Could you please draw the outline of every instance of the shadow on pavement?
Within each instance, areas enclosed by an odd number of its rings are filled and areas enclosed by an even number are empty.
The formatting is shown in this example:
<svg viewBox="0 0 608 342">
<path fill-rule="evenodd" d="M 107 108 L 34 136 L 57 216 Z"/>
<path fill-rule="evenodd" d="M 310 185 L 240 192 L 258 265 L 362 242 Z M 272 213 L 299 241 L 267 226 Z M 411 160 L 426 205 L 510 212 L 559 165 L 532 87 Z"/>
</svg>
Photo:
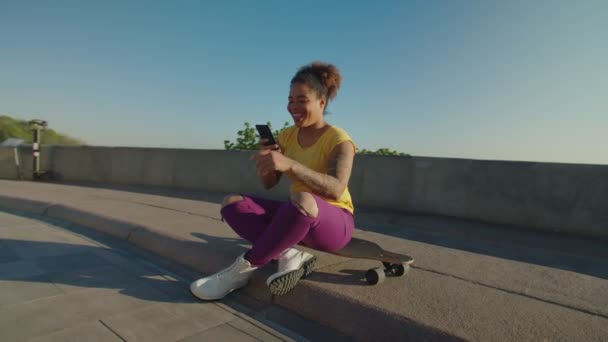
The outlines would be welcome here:
<svg viewBox="0 0 608 342">
<path fill-rule="evenodd" d="M 249 243 L 243 239 L 237 238 L 225 238 L 217 237 L 202 233 L 198 232 L 194 232 L 190 234 L 196 238 L 203 241 L 196 241 L 199 242 L 203 242 L 213 247 L 213 249 L 224 250 L 231 250 L 238 251 L 239 255 L 247 251 L 250 247 Z"/>
<path fill-rule="evenodd" d="M 356 227 L 361 230 L 454 249 L 565 270 L 601 278 L 608 279 L 608 241 L 594 240 L 568 234 L 522 228 L 447 217 L 419 215 L 407 215 L 403 213 L 380 209 L 368 210 L 359 210 L 356 219 Z"/>
<path fill-rule="evenodd" d="M 117 289 L 119 293 L 144 300 L 159 302 L 198 302 L 178 281 L 169 277 L 160 270 L 133 260 L 129 256 L 107 248 L 92 246 L 77 245 L 66 243 L 3 239 L 0 245 L 0 255 L 5 257 L 0 258 L 0 281 L 8 281 L 28 283 L 43 283 L 54 284 L 64 293 L 88 289 Z"/>
</svg>

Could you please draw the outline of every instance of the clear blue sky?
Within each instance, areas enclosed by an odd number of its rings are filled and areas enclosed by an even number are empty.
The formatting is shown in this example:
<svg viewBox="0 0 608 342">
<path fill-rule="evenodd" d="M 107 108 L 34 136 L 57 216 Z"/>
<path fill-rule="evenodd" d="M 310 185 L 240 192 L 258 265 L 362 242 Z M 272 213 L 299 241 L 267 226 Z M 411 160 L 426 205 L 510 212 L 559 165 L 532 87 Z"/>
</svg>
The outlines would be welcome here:
<svg viewBox="0 0 608 342">
<path fill-rule="evenodd" d="M 22 119 L 47 119 L 51 128 L 85 140 L 89 145 L 222 149 L 224 139 L 233 140 L 245 121 L 260 123 L 271 121 L 276 127 L 291 119 L 286 109 L 289 81 L 299 66 L 317 59 L 337 64 L 343 75 L 343 85 L 335 101 L 330 104 L 328 122 L 348 130 L 360 148 L 375 149 L 385 147 L 420 156 L 608 164 L 608 1 L 514 1 L 277 1 L 167 1 L 0 0 L 0 113 Z"/>
</svg>

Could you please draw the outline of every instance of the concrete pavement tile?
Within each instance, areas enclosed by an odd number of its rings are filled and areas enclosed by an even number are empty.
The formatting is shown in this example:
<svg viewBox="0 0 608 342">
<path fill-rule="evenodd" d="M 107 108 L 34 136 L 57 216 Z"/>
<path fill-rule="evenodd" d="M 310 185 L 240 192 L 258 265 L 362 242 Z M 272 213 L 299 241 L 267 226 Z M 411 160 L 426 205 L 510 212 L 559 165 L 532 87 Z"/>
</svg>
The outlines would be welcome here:
<svg viewBox="0 0 608 342">
<path fill-rule="evenodd" d="M 79 248 L 75 249 L 83 252 L 68 254 L 58 255 L 39 258 L 36 261 L 39 268 L 48 273 L 58 273 L 73 272 L 79 270 L 84 270 L 95 267 L 103 266 L 108 263 L 103 259 L 91 252 L 87 251 L 88 247 L 84 248 Z"/>
<path fill-rule="evenodd" d="M 48 297 L 56 296 L 62 294 L 61 290 L 52 283 L 46 276 L 22 277 L 15 277 L 9 280 L 5 275 L 0 275 L 0 308 L 33 300 Z"/>
<path fill-rule="evenodd" d="M 62 329 L 70 328 L 80 324 L 114 314 L 126 312 L 157 303 L 153 298 L 163 295 L 146 287 L 138 289 L 137 297 L 118 294 L 116 289 L 96 289 L 85 291 L 80 291 L 58 296 L 44 298 L 34 301 L 23 303 L 0 309 L 0 339 L 8 341 L 14 341 L 38 336 Z"/>
<path fill-rule="evenodd" d="M 254 316 L 262 312 L 266 312 L 269 308 L 273 307 L 271 303 L 257 300 L 254 298 L 245 294 L 243 291 L 235 291 L 221 301 L 216 304 L 220 306 L 226 310 L 236 315 L 240 313 L 250 316 Z"/>
<path fill-rule="evenodd" d="M 23 277 L 39 275 L 45 273 L 38 265 L 36 260 L 20 260 L 15 262 L 0 263 L 0 279 L 10 279 L 16 277 Z"/>
<path fill-rule="evenodd" d="M 170 297 L 173 301 L 178 302 L 182 302 L 187 303 L 197 301 L 197 300 L 191 293 L 189 289 L 189 284 L 181 281 L 169 275 L 146 275 L 144 277 L 148 285 Z"/>
<path fill-rule="evenodd" d="M 133 288 L 138 288 L 141 286 L 148 286 L 147 282 L 143 279 L 138 278 L 138 276 L 126 273 L 111 265 L 103 265 L 89 268 L 48 274 L 47 277 L 59 288 L 65 293 L 67 293 L 95 288 L 119 289 L 124 293 L 129 293 L 134 292 Z"/>
<path fill-rule="evenodd" d="M 331 340 L 333 342 L 343 342 L 352 341 L 354 338 L 341 334 L 335 330 L 334 330 L 320 324 L 314 320 L 306 319 L 296 313 L 286 310 L 275 305 L 268 308 L 263 314 L 263 322 L 272 326 L 278 325 L 281 327 L 289 327 L 290 330 L 299 332 L 305 338 L 311 341 Z M 280 331 L 281 329 L 277 327 L 276 329 Z M 268 322 L 272 322 L 272 324 L 266 323 Z"/>
<path fill-rule="evenodd" d="M 19 261 L 21 259 L 17 253 L 14 250 L 4 243 L 4 241 L 0 240 L 0 264 Z"/>
<path fill-rule="evenodd" d="M 202 302 L 198 298 L 188 302 L 172 303 L 163 304 L 166 310 L 179 317 L 186 319 L 194 319 L 199 323 L 208 327 L 211 326 L 205 321 L 208 320 L 214 324 L 218 322 L 224 323 L 235 319 L 235 315 L 212 302 Z"/>
<path fill-rule="evenodd" d="M 176 286 L 164 277 L 151 274 L 135 274 L 127 273 L 111 265 L 97 267 L 67 273 L 47 275 L 63 293 L 69 293 L 79 291 L 84 291 L 91 288 L 102 289 L 114 289 L 127 296 L 158 302 L 168 302 L 172 303 L 181 302 L 192 302 L 194 300 L 187 289 L 182 288 L 170 289 Z"/>
<path fill-rule="evenodd" d="M 261 328 L 263 325 L 243 319 L 238 319 L 229 323 L 229 325 L 261 341 L 289 341 L 293 340 L 284 336 L 280 336 L 276 333 L 270 333 L 268 330 Z"/>
<path fill-rule="evenodd" d="M 164 293 L 175 300 L 189 300 L 193 298 L 189 290 L 189 284 L 182 282 L 174 276 L 171 272 L 167 271 L 163 268 L 141 261 L 136 258 L 128 258 L 113 250 L 100 250 L 95 253 L 103 258 L 115 267 L 129 274 L 145 280 L 147 284 Z"/>
<path fill-rule="evenodd" d="M 260 340 L 241 330 L 236 328 L 229 324 L 222 324 L 222 325 L 211 328 L 192 336 L 186 338 L 179 341 L 180 342 L 188 342 L 211 341 L 240 342 L 274 341 L 277 340 Z"/>
<path fill-rule="evenodd" d="M 92 252 L 110 263 L 128 272 L 143 273 L 152 273 L 157 272 L 170 264 L 172 262 L 167 259 L 159 257 L 157 255 L 145 252 L 129 243 L 128 246 L 121 246 L 124 248 L 116 249 L 97 249 Z M 133 252 L 144 255 L 142 258 L 133 258 Z M 154 258 L 154 264 L 144 260 L 146 258 Z M 123 249 L 129 248 L 128 252 Z"/>
<path fill-rule="evenodd" d="M 87 252 L 87 251 L 100 247 L 62 242 L 39 241 L 25 240 L 12 240 L 4 240 L 5 244 L 15 251 L 21 259 L 41 259 L 47 257 L 60 257 L 64 255 L 73 255 Z"/>
<path fill-rule="evenodd" d="M 161 304 L 150 306 L 140 309 L 103 318 L 102 321 L 125 340 L 132 341 L 175 341 L 192 335 L 209 328 L 233 320 L 234 316 L 212 304 L 200 304 L 195 302 L 187 304 Z"/>
<path fill-rule="evenodd" d="M 53 332 L 27 340 L 27 342 L 79 342 L 83 341 L 92 342 L 111 342 L 113 341 L 120 342 L 124 341 L 99 321 L 92 322 L 81 324 L 74 327 Z"/>
</svg>

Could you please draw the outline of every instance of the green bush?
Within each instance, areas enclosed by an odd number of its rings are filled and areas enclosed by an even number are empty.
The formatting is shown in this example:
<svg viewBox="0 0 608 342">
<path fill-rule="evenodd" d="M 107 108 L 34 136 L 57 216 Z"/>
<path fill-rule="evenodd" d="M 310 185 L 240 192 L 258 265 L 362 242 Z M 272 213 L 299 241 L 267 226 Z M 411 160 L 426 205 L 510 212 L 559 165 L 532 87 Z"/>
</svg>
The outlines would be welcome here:
<svg viewBox="0 0 608 342">
<path fill-rule="evenodd" d="M 244 122 L 245 128 L 237 132 L 237 137 L 235 143 L 228 140 L 224 140 L 224 145 L 226 150 L 256 150 L 260 147 L 258 145 L 259 139 L 259 135 L 254 127 L 248 122 Z M 281 131 L 289 126 L 288 122 L 285 122 L 282 129 L 273 131 L 273 135 L 275 136 L 275 140 L 277 139 Z M 272 132 L 272 126 L 270 122 L 267 123 Z"/>
<path fill-rule="evenodd" d="M 248 122 L 244 122 L 244 129 L 238 131 L 236 139 L 234 142 L 227 140 L 224 141 L 225 150 L 257 150 L 258 146 L 259 136 L 256 129 Z M 357 149 L 357 154 L 364 154 L 388 156 L 401 156 L 408 157 L 411 155 L 386 148 L 381 148 L 375 151 L 371 151 L 366 149 L 361 150 Z M 285 122 L 283 127 L 279 130 L 272 131 L 276 139 L 281 131 L 289 126 L 289 122 Z M 268 126 L 272 129 L 271 123 L 267 122 Z"/>
</svg>

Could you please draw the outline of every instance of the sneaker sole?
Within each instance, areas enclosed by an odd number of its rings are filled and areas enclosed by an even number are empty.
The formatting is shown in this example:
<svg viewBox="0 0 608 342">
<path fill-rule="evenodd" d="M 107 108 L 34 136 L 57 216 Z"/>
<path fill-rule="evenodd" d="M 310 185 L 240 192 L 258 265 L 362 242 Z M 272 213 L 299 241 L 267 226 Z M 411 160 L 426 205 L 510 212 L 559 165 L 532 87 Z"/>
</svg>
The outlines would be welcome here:
<svg viewBox="0 0 608 342">
<path fill-rule="evenodd" d="M 317 259 L 315 255 L 313 257 L 304 263 L 303 266 L 296 270 L 285 274 L 271 281 L 269 285 L 270 292 L 274 295 L 283 295 L 287 293 L 293 289 L 298 284 L 299 280 L 305 278 L 313 272 Z"/>
</svg>

